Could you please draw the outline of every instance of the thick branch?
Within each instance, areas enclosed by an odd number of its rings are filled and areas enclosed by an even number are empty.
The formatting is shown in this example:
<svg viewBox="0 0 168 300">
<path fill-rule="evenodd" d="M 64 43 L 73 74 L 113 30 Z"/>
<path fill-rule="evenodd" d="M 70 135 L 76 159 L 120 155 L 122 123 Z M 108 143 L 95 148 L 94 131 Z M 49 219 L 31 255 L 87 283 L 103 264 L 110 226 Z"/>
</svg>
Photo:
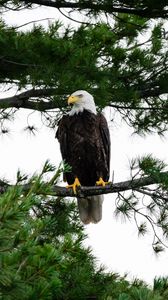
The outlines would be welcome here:
<svg viewBox="0 0 168 300">
<path fill-rule="evenodd" d="M 55 94 L 58 94 L 56 88 L 43 88 L 41 89 L 32 89 L 14 96 L 0 99 L 0 108 L 8 108 L 12 107 L 19 108 L 33 109 L 34 110 L 43 111 L 56 108 L 60 108 L 64 106 L 63 104 L 59 105 L 60 104 L 53 102 L 55 101 L 45 101 L 29 100 L 30 98 L 35 97 L 48 97 Z"/>
<path fill-rule="evenodd" d="M 13 107 L 14 108 L 19 108 L 30 109 L 40 111 L 45 111 L 54 109 L 58 109 L 62 108 L 66 106 L 66 101 L 65 103 L 57 101 L 50 101 L 52 100 L 46 101 L 37 99 L 33 99 L 33 100 L 30 98 L 40 98 L 49 97 L 55 95 L 59 96 L 66 95 L 70 94 L 70 91 L 60 90 L 59 88 L 59 93 L 57 88 L 43 88 L 39 89 L 33 89 L 26 91 L 14 96 L 0 99 L 0 109 L 9 108 Z M 112 103 L 109 103 L 108 106 L 113 107 L 119 109 L 148 110 L 152 110 L 167 109 L 167 106 L 159 107 L 140 107 L 120 105 Z M 159 89 L 153 91 L 144 92 L 144 96 L 142 91 L 141 96 L 151 97 L 149 96 L 155 96 L 161 94 L 161 90 L 159 94 Z M 168 91 L 164 91 L 163 93 L 164 93 L 168 92 Z"/>
<path fill-rule="evenodd" d="M 153 9 L 145 8 L 140 9 L 132 8 L 121 6 L 116 6 L 112 4 L 103 3 L 101 4 L 94 3 L 93 1 L 85 1 L 81 2 L 75 1 L 76 2 L 66 1 L 61 1 L 41 0 L 25 0 L 24 3 L 28 4 L 32 3 L 40 5 L 48 6 L 58 8 L 66 8 L 82 10 L 84 9 L 88 10 L 92 10 L 96 12 L 115 13 L 121 13 L 134 14 L 143 17 L 156 18 L 160 17 L 165 18 L 168 16 L 168 10 L 164 9 L 159 9 L 154 7 Z"/>
<path fill-rule="evenodd" d="M 67 189 L 67 188 L 54 185 L 51 187 L 50 191 L 45 192 L 44 189 L 36 191 L 36 194 L 49 195 L 63 197 L 75 197 L 73 196 L 81 197 L 85 197 L 95 195 L 114 193 L 122 192 L 124 191 L 131 190 L 135 190 L 139 188 L 144 186 L 148 186 L 154 184 L 158 184 L 162 182 L 163 175 L 164 176 L 168 176 L 168 172 L 162 172 L 159 177 L 155 178 L 148 176 L 137 179 L 125 181 L 124 182 L 112 183 L 104 187 L 95 186 L 89 187 L 81 186 L 83 187 L 78 188 L 77 194 L 75 196 L 74 194 L 72 190 L 73 189 Z M 0 189 L 1 193 L 5 192 L 7 188 L 12 187 L 14 187 L 2 181 L 0 181 Z M 22 188 L 24 192 L 28 192 L 32 187 L 32 185 L 28 184 L 24 184 L 26 185 L 20 185 Z"/>
</svg>

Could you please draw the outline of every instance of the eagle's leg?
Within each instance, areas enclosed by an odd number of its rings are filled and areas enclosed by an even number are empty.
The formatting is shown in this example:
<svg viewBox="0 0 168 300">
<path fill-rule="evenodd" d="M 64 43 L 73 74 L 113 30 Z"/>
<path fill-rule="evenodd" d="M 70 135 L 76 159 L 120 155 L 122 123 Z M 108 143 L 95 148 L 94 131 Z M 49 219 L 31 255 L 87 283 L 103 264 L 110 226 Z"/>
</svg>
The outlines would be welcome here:
<svg viewBox="0 0 168 300">
<path fill-rule="evenodd" d="M 76 176 L 74 183 L 70 185 L 66 186 L 66 188 L 72 188 L 74 193 L 75 195 L 76 193 L 76 189 L 78 186 L 82 186 L 81 185 L 78 178 Z"/>
<path fill-rule="evenodd" d="M 104 186 L 109 184 L 109 182 L 105 182 L 101 176 L 97 182 L 96 180 L 96 185 L 100 186 Z"/>
</svg>

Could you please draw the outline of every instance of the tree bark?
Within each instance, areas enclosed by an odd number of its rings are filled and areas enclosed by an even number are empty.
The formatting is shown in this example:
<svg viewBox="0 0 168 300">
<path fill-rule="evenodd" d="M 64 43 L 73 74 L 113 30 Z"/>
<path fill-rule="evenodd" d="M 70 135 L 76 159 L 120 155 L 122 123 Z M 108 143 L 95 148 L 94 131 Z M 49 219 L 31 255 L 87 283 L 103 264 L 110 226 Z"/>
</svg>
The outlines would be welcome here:
<svg viewBox="0 0 168 300">
<path fill-rule="evenodd" d="M 30 109 L 40 111 L 45 111 L 55 109 L 60 109 L 66 107 L 66 101 L 65 103 L 57 101 L 48 100 L 46 101 L 42 100 L 38 100 L 41 98 L 50 97 L 54 95 L 60 96 L 60 98 L 63 94 L 68 96 L 69 92 L 64 90 L 61 91 L 56 88 L 41 88 L 37 89 L 32 89 L 10 97 L 2 98 L 0 100 L 0 109 L 9 108 L 19 108 Z M 164 91 L 161 91 L 158 87 L 154 90 L 142 91 L 138 91 L 140 97 L 145 98 L 157 96 L 168 92 L 168 87 L 167 89 L 166 87 Z M 120 109 L 120 108 L 129 109 L 134 109 L 136 110 L 136 107 L 122 106 L 112 103 L 109 102 L 108 106 L 109 106 Z M 137 109 L 146 109 L 144 110 L 150 109 L 155 110 L 163 109 L 167 109 L 167 108 L 166 104 L 162 107 L 147 107 L 143 108 L 139 107 Z M 31 98 L 35 98 L 36 99 L 31 99 Z"/>
<path fill-rule="evenodd" d="M 163 177 L 168 176 L 168 172 L 161 172 L 159 176 L 156 177 L 146 176 L 136 179 L 121 182 L 115 183 L 110 183 L 104 187 L 99 186 L 95 186 L 89 187 L 82 186 L 77 189 L 77 194 L 74 194 L 72 189 L 66 188 L 67 187 L 62 187 L 55 185 L 51 186 L 51 187 L 50 191 L 45 192 L 44 188 L 37 190 L 36 189 L 36 194 L 57 196 L 62 197 L 85 197 L 95 195 L 97 195 L 115 193 L 131 190 L 136 190 L 141 187 L 145 186 L 149 186 L 149 185 L 162 183 L 163 179 Z M 4 182 L 0 180 L 0 192 L 3 193 L 8 189 L 6 188 L 14 187 L 14 185 L 11 185 Z M 32 185 L 28 184 L 20 185 L 20 186 L 23 190 L 24 193 L 27 193 L 32 187 Z"/>
<path fill-rule="evenodd" d="M 106 3 L 105 4 L 101 4 L 93 3 L 93 1 L 77 2 L 78 1 L 73 2 L 69 1 L 61 1 L 41 0 L 25 0 L 24 3 L 27 4 L 31 4 L 29 3 L 35 4 L 52 7 L 58 8 L 58 9 L 62 8 L 77 9 L 78 11 L 83 10 L 91 10 L 96 12 L 115 13 L 120 13 L 133 14 L 146 18 L 157 18 L 161 17 L 162 18 L 166 18 L 168 15 L 168 10 L 163 8 L 164 9 L 160 9 L 156 7 L 150 8 L 141 8 L 143 9 L 137 8 L 139 9 L 124 6 L 120 5 L 120 6 L 115 5 Z"/>
</svg>

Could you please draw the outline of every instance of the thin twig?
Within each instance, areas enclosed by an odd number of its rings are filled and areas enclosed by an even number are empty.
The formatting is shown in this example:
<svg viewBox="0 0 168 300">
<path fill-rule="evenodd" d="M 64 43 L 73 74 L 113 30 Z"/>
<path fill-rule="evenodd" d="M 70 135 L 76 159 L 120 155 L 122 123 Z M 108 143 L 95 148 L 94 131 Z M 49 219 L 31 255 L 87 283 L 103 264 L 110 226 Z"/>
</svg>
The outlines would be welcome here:
<svg viewBox="0 0 168 300">
<path fill-rule="evenodd" d="M 30 21 L 21 25 L 15 27 L 11 27 L 14 29 L 18 29 L 25 26 L 29 25 L 33 23 L 33 24 L 39 22 L 50 20 L 54 20 L 54 18 L 46 18 L 42 19 Z"/>
</svg>

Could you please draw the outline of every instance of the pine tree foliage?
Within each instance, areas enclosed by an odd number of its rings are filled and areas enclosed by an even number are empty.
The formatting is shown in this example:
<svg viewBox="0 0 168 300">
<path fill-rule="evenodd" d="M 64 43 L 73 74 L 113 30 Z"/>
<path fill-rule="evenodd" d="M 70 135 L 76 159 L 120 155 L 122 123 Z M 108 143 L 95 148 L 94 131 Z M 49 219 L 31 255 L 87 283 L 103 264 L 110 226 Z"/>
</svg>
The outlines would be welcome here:
<svg viewBox="0 0 168 300">
<path fill-rule="evenodd" d="M 138 132 L 146 132 L 155 131 L 162 133 L 167 127 L 167 75 L 167 37 L 166 24 L 162 19 L 152 23 L 149 18 L 144 18 L 136 15 L 121 13 L 117 13 L 111 22 L 107 18 L 100 22 L 93 18 L 93 24 L 81 24 L 76 30 L 70 27 L 61 26 L 60 22 L 52 23 L 46 30 L 41 26 L 35 25 L 33 29 L 28 31 L 23 31 L 22 28 L 9 27 L 1 20 L 0 33 L 0 65 L 1 69 L 0 82 L 2 87 L 8 89 L 15 87 L 18 92 L 18 97 L 6 98 L 0 103 L 1 108 L 30 108 L 41 111 L 65 108 L 65 97 L 73 91 L 82 88 L 91 92 L 95 97 L 97 104 L 100 108 L 107 106 L 113 107 L 120 112 L 121 116 Z M 24 3 L 17 1 L 15 9 Z M 31 92 L 22 94 L 23 89 Z M 164 7 L 164 3 L 157 5 Z M 144 4 L 142 0 L 142 5 L 142 9 Z"/>
<path fill-rule="evenodd" d="M 80 299 L 84 299 L 96 291 L 101 294 L 106 288 L 100 288 L 100 282 L 103 275 L 102 271 L 94 272 L 94 266 L 93 257 L 89 249 L 83 249 L 82 242 L 85 237 L 82 231 L 82 227 L 79 223 L 76 210 L 73 202 L 68 204 L 62 199 L 54 199 L 50 197 L 37 196 L 39 188 L 50 189 L 50 184 L 45 185 L 41 178 L 43 174 L 41 174 L 28 180 L 34 183 L 32 187 L 25 195 L 17 184 L 14 188 L 8 190 L 1 198 L 1 236 L 0 250 L 1 256 L 1 275 L 0 279 L 2 299 Z M 114 275 L 108 275 L 107 280 L 112 279 Z"/>
<path fill-rule="evenodd" d="M 135 300 L 165 300 L 168 290 L 168 283 L 167 278 L 161 278 L 155 279 L 153 291 L 143 282 L 136 279 L 130 284 L 126 277 L 120 277 L 117 274 L 105 272 L 103 267 L 96 268 L 96 261 L 92 254 L 90 249 L 83 246 L 83 242 L 86 237 L 83 233 L 83 228 L 79 221 L 78 214 L 74 206 L 74 202 L 68 202 L 64 199 L 56 198 L 49 196 L 39 196 L 39 188 L 46 189 L 51 189 L 49 181 L 45 182 L 44 177 L 44 170 L 47 166 L 49 172 L 51 165 L 46 164 L 41 174 L 29 179 L 34 184 L 26 193 L 20 188 L 19 182 L 25 179 L 25 174 L 23 177 L 19 172 L 19 180 L 13 188 L 10 188 L 0 196 L 0 262 L 1 266 L 0 281 L 0 294 L 2 300 L 26 299 L 82 299 Z"/>
<path fill-rule="evenodd" d="M 100 110 L 109 105 L 114 112 L 118 111 L 123 119 L 138 133 L 156 132 L 163 134 L 168 124 L 167 84 L 168 74 L 167 26 L 166 19 L 168 15 L 167 1 L 146 0 L 136 1 L 84 1 L 16 0 L 1 0 L 0 5 L 1 14 L 0 27 L 0 86 L 1 90 L 0 111 L 0 127 L 3 134 L 10 132 L 6 124 L 15 119 L 16 112 L 23 108 L 38 111 L 47 121 L 47 126 L 54 127 L 59 119 L 67 108 L 65 98 L 72 92 L 78 89 L 85 89 L 92 93 Z M 47 162 L 41 173 L 30 178 L 18 172 L 16 185 L 6 190 L 7 184 L 0 182 L 0 262 L 1 266 L 0 279 L 0 295 L 2 300 L 23 299 L 65 299 L 165 300 L 168 296 L 168 278 L 155 279 L 153 291 L 143 283 L 137 280 L 131 283 L 115 274 L 105 273 L 103 268 L 96 270 L 96 262 L 90 250 L 83 247 L 85 237 L 74 203 L 61 198 L 52 196 L 52 186 L 57 183 L 61 168 L 57 170 Z M 144 185 L 137 188 L 130 187 L 130 192 L 117 192 L 115 215 L 135 220 L 139 235 L 143 235 L 151 229 L 155 235 L 151 245 L 156 253 L 162 252 L 168 233 L 168 209 L 167 205 L 168 177 L 166 173 L 167 168 L 163 162 L 150 155 L 133 160 L 130 167 L 132 181 L 150 178 L 155 185 Z M 74 19 L 74 13 L 79 12 L 78 27 L 65 26 L 58 21 L 52 22 L 46 29 L 41 25 L 35 25 L 28 30 L 24 30 L 24 26 L 9 26 L 3 19 L 6 10 L 32 9 L 37 5 L 48 6 L 59 9 L 65 8 L 68 19 Z M 28 125 L 26 129 L 35 134 L 36 126 Z M 46 173 L 55 171 L 55 175 L 48 179 Z M 27 191 L 21 187 L 22 182 L 28 186 Z M 9 90 L 12 96 L 6 95 Z"/>
<path fill-rule="evenodd" d="M 119 192 L 116 200 L 116 207 L 115 214 L 117 217 L 120 216 L 125 219 L 133 219 L 137 227 L 138 235 L 142 236 L 151 230 L 152 230 L 153 234 L 153 238 L 152 245 L 156 254 L 160 252 L 167 246 L 168 222 L 168 203 L 167 199 L 168 181 L 167 172 L 165 173 L 163 172 L 166 166 L 163 161 L 155 158 L 149 155 L 133 160 L 132 161 L 130 166 L 131 170 L 131 177 L 133 182 L 135 179 L 139 180 L 148 176 L 157 184 L 149 186 L 142 186 L 133 188 L 132 191 Z"/>
</svg>

